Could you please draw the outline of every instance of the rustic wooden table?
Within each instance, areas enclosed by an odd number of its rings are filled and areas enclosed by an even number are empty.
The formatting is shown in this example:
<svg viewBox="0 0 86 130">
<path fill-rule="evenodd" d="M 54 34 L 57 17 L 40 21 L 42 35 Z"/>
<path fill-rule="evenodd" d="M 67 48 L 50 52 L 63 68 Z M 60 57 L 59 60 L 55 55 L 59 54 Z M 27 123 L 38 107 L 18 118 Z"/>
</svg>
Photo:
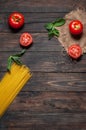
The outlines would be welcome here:
<svg viewBox="0 0 86 130">
<path fill-rule="evenodd" d="M 7 58 L 11 55 L 22 50 L 19 44 L 19 39 L 20 35 L 24 32 L 28 32 L 32 34 L 34 42 L 32 46 L 30 47 L 22 58 L 23 63 L 27 65 L 32 71 L 33 75 L 29 82 L 25 86 L 15 99 L 8 109 L 4 115 L 0 120 L 0 130 L 86 130 L 86 55 L 84 55 L 80 61 L 75 62 L 71 60 L 66 54 L 62 53 L 62 47 L 56 38 L 48 40 L 47 32 L 44 27 L 45 24 L 54 20 L 58 17 L 64 17 L 64 15 L 72 10 L 78 8 L 76 7 L 86 8 L 86 0 L 25 0 L 0 0 L 0 80 L 6 71 L 7 62 Z M 9 14 L 14 11 L 18 11 L 24 14 L 25 18 L 25 24 L 23 28 L 17 32 L 13 32 L 9 27 L 7 21 Z"/>
</svg>

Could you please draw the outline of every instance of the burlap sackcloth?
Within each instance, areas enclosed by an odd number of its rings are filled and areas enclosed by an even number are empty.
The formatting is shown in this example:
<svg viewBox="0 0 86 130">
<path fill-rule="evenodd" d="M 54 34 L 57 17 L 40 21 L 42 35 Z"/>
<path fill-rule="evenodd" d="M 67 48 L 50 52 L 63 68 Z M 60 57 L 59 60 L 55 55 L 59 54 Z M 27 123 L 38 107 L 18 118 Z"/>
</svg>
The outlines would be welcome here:
<svg viewBox="0 0 86 130">
<path fill-rule="evenodd" d="M 59 35 L 58 39 L 62 45 L 65 49 L 67 51 L 69 46 L 76 43 L 77 44 L 79 44 L 81 46 L 83 53 L 86 53 L 86 13 L 84 9 L 83 10 L 81 9 L 77 9 L 73 11 L 72 11 L 65 15 L 64 20 L 65 18 L 66 22 L 63 26 L 59 27 L 56 28 L 58 29 L 60 33 L 60 37 Z M 83 34 L 81 36 L 76 38 L 71 35 L 69 31 L 69 24 L 72 20 L 76 20 L 74 19 L 80 20 L 82 22 L 83 26 Z"/>
</svg>

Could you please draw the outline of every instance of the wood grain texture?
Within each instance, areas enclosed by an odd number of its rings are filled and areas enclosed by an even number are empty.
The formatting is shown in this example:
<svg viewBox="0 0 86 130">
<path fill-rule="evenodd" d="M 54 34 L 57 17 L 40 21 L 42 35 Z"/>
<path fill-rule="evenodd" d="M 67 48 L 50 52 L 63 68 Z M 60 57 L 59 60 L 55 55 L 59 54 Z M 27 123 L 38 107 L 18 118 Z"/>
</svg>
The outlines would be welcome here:
<svg viewBox="0 0 86 130">
<path fill-rule="evenodd" d="M 3 0 L 5 1 L 1 1 L 0 6 L 0 11 L 3 12 L 8 12 L 17 11 L 15 10 L 22 12 L 59 12 L 57 11 L 61 12 L 65 11 L 66 12 L 71 10 L 72 9 L 79 7 L 85 8 L 85 0 L 79 0 L 77 3 L 77 0 L 64 0 L 66 1 L 62 0 L 57 0 L 59 1 L 55 0 L 52 1 L 48 0 L 40 0 L 42 1 L 38 0 L 31 0 L 33 1 L 27 0 L 28 1 L 20 0 L 14 0 L 16 1 L 10 0 L 11 1 Z"/>
<path fill-rule="evenodd" d="M 43 51 L 44 53 L 44 51 L 48 52 L 53 51 L 57 52 L 58 51 L 64 51 L 63 48 L 56 38 L 54 38 L 50 40 L 48 40 L 48 36 L 47 32 L 45 33 L 31 33 L 31 34 L 33 38 L 33 42 L 32 46 L 26 51 L 32 52 L 33 50 L 33 54 L 35 52 L 39 52 Z M 0 52 L 2 51 L 4 52 L 9 51 L 13 52 L 12 51 L 18 52 L 21 51 L 22 47 L 20 47 L 19 40 L 19 39 L 21 35 L 20 31 L 19 33 L 15 34 L 17 33 L 8 34 L 10 33 L 0 33 L 0 41 L 3 41 L 3 43 L 1 43 Z"/>
<path fill-rule="evenodd" d="M 5 129 L 9 129 L 7 128 L 14 129 L 26 129 L 33 130 L 31 129 L 37 130 L 41 128 L 42 130 L 45 129 L 45 130 L 49 129 L 54 130 L 52 129 L 56 130 L 59 129 L 63 129 L 65 130 L 65 129 L 69 130 L 67 129 L 73 130 L 71 129 L 77 130 L 75 129 L 80 130 L 83 128 L 84 130 L 86 129 L 86 125 L 85 122 L 86 118 L 85 113 L 75 113 L 77 114 L 70 113 L 66 114 L 68 113 L 63 114 L 65 113 L 61 113 L 47 114 L 47 116 L 45 112 L 45 114 L 38 114 L 32 115 L 34 114 L 28 115 L 28 112 L 22 112 L 22 115 L 21 112 L 15 112 L 17 113 L 12 113 L 12 116 L 10 113 L 8 116 L 8 113 L 4 119 L 3 117 L 3 121 L 6 121 L 5 122 L 3 126 L 3 122 L 2 122 L 1 130 L 2 128 L 2 130 Z M 23 117 L 23 123 L 21 123 L 22 119 Z M 19 115 L 17 114 L 20 113 Z M 9 117 L 10 115 L 10 119 Z M 33 121 L 33 125 L 32 123 Z M 13 117 L 15 118 L 12 118 Z M 4 126 L 5 125 L 5 128 Z"/>
<path fill-rule="evenodd" d="M 21 113 L 23 111 L 28 112 L 29 109 L 29 115 L 30 113 L 35 114 L 43 114 L 47 113 L 45 114 L 64 113 L 77 113 L 81 112 L 79 113 L 84 113 L 86 112 L 86 108 L 85 104 L 86 102 L 86 98 L 83 96 L 86 96 L 85 92 L 57 92 L 58 91 L 54 92 L 50 92 L 46 91 L 48 92 L 34 91 L 35 92 L 31 91 L 24 92 L 26 91 L 22 92 L 17 96 L 17 97 L 14 102 L 9 109 L 10 112 L 13 113 L 11 112 L 16 112 L 20 110 Z"/>
<path fill-rule="evenodd" d="M 33 75 L 32 77 L 25 87 L 23 88 L 22 92 L 26 92 L 24 93 L 31 91 L 34 95 L 34 92 L 55 92 L 53 91 L 58 92 L 86 92 L 86 73 L 81 74 L 83 73 L 49 73 L 35 72 L 31 74 Z M 5 72 L 1 72 L 0 75 L 0 79 L 2 78 Z"/>
<path fill-rule="evenodd" d="M 45 52 L 39 51 L 41 52 L 30 52 L 28 51 L 22 58 L 22 62 L 28 66 L 29 67 L 30 67 L 32 72 L 86 72 L 86 55 L 83 55 L 82 59 L 79 61 L 75 61 L 71 60 L 71 59 L 68 55 L 63 53 L 64 52 L 59 51 L 61 52 Z M 0 60 L 1 64 L 0 66 L 0 70 L 5 71 L 6 71 L 7 61 L 8 57 L 11 55 L 15 54 L 15 52 L 11 52 L 10 51 L 6 52 L 0 52 Z"/>
<path fill-rule="evenodd" d="M 14 0 L 0 0 L 0 81 L 6 72 L 7 60 L 9 56 L 19 52 L 23 49 L 20 45 L 19 42 L 20 35 L 24 32 L 30 32 L 33 38 L 33 43 L 21 59 L 24 64 L 28 66 L 31 70 L 33 76 L 18 95 L 13 102 L 9 107 L 4 115 L 0 120 L 0 130 L 86 130 L 86 54 L 83 55 L 80 60 L 76 61 L 72 60 L 67 54 L 59 42 L 55 37 L 48 41 L 48 34 L 44 26 L 46 23 L 54 21 L 57 17 L 64 17 L 66 13 L 78 7 L 86 9 L 86 1 L 84 0 L 44 0 Z M 15 31 L 9 28 L 8 21 L 8 17 L 12 11 L 18 11 L 22 13 L 25 17 L 25 25 L 21 30 Z"/>
</svg>

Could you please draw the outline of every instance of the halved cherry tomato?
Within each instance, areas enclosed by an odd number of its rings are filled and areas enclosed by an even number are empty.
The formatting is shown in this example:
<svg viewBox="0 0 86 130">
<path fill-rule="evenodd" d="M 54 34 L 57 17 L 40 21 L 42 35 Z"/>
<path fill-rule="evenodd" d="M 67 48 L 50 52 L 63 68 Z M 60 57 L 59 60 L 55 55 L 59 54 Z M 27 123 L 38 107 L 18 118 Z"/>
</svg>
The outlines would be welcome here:
<svg viewBox="0 0 86 130">
<path fill-rule="evenodd" d="M 24 33 L 20 36 L 20 45 L 24 46 L 25 47 L 26 47 L 32 44 L 33 40 L 31 34 L 30 34 L 26 32 Z"/>
<path fill-rule="evenodd" d="M 70 22 L 69 25 L 69 29 L 71 34 L 76 35 L 80 35 L 83 31 L 83 24 L 78 20 L 74 20 Z"/>
<path fill-rule="evenodd" d="M 77 44 L 75 44 L 71 45 L 68 49 L 68 52 L 69 56 L 73 58 L 73 59 L 77 59 L 82 55 L 82 51 L 81 47 Z"/>
<path fill-rule="evenodd" d="M 24 24 L 24 17 L 22 13 L 16 12 L 12 12 L 14 13 L 11 13 L 8 19 L 8 22 L 11 28 L 12 27 L 14 29 L 18 29 L 22 27 Z"/>
</svg>

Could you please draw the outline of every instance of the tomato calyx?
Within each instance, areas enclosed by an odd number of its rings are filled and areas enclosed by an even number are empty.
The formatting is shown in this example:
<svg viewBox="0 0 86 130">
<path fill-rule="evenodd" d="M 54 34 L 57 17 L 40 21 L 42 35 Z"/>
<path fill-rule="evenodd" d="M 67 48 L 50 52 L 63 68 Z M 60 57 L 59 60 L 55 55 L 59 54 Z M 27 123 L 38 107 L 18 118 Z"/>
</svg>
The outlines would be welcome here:
<svg viewBox="0 0 86 130">
<path fill-rule="evenodd" d="M 80 25 L 74 25 L 74 27 L 76 30 L 80 29 Z"/>
<path fill-rule="evenodd" d="M 19 22 L 21 19 L 19 17 L 13 16 L 12 17 L 15 22 Z"/>
</svg>

